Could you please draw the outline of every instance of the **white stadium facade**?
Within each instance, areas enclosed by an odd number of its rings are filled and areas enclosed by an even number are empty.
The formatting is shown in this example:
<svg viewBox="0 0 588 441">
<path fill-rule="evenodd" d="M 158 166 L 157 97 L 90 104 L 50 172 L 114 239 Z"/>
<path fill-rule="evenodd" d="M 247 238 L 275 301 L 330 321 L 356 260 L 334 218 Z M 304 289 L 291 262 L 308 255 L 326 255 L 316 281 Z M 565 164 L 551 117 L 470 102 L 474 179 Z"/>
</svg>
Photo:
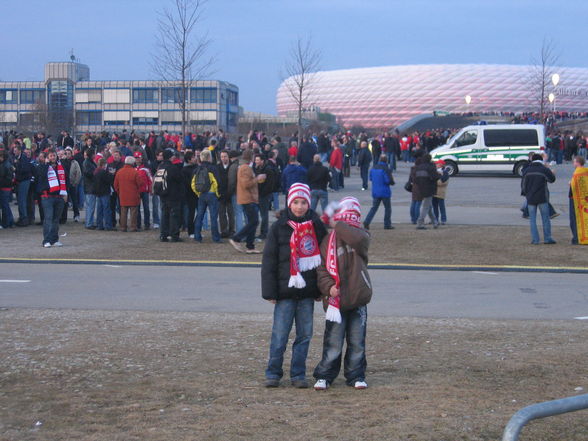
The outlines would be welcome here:
<svg viewBox="0 0 588 441">
<path fill-rule="evenodd" d="M 532 80 L 533 66 L 474 64 L 449 64 L 444 65 L 404 65 L 323 71 L 316 74 L 309 88 L 309 98 L 306 104 L 335 115 L 339 124 L 347 128 L 360 125 L 366 128 L 391 128 L 419 115 L 436 111 L 453 113 L 538 112 L 537 81 Z M 550 69 L 559 75 L 559 83 L 555 87 L 550 79 L 545 90 L 547 95 L 553 92 L 554 100 L 545 111 L 553 110 L 572 112 L 588 112 L 588 68 L 557 68 Z M 286 79 L 280 86 L 277 93 L 277 110 L 280 116 L 291 115 L 298 107 L 289 92 Z"/>
</svg>

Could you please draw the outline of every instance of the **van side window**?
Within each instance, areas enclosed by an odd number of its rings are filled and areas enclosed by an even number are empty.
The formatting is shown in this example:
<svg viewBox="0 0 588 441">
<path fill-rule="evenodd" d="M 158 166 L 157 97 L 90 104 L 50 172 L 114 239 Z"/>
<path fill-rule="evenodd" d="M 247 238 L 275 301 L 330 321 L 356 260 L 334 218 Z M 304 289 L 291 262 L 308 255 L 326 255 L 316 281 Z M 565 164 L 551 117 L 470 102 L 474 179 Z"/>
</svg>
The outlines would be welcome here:
<svg viewBox="0 0 588 441">
<path fill-rule="evenodd" d="M 537 130 L 531 129 L 484 129 L 484 135 L 485 145 L 488 147 L 501 147 L 505 146 L 516 147 L 521 147 L 538 146 L 539 144 Z"/>
<path fill-rule="evenodd" d="M 471 131 L 467 131 L 462 134 L 454 143 L 452 147 L 452 148 L 464 146 L 471 145 L 475 144 L 477 140 L 477 131 L 473 130 Z"/>
</svg>

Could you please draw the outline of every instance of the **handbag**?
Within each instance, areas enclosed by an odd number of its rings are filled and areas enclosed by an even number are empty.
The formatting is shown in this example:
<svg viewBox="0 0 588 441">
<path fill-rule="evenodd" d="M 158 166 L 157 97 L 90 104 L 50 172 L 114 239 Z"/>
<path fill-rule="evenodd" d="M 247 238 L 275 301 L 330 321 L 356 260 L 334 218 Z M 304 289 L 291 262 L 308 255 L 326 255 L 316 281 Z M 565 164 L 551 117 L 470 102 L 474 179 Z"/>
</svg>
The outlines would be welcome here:
<svg viewBox="0 0 588 441">
<path fill-rule="evenodd" d="M 412 184 L 411 180 L 408 180 L 404 186 L 404 189 L 408 192 L 412 193 L 413 188 L 413 184 Z"/>
</svg>

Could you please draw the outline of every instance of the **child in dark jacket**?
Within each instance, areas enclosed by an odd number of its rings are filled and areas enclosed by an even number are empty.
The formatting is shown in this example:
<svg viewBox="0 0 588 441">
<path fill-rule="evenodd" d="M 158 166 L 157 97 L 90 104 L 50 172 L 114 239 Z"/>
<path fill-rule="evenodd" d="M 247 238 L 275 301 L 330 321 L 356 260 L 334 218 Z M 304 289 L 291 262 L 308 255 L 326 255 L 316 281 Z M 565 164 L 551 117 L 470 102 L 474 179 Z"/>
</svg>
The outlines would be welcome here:
<svg viewBox="0 0 588 441">
<path fill-rule="evenodd" d="M 287 207 L 270 229 L 264 249 L 262 263 L 262 297 L 275 305 L 268 364 L 265 372 L 266 378 L 266 387 L 278 387 L 283 374 L 283 357 L 288 341 L 288 337 L 294 321 L 296 325 L 296 336 L 292 349 L 292 357 L 290 369 L 290 378 L 293 386 L 300 388 L 308 387 L 306 376 L 306 360 L 313 329 L 313 320 L 314 302 L 319 299 L 320 293 L 317 284 L 316 268 L 320 265 L 321 259 L 319 245 L 327 233 L 324 225 L 314 211 L 310 209 L 310 188 L 305 184 L 298 183 L 289 188 L 287 200 Z"/>
<path fill-rule="evenodd" d="M 346 197 L 340 201 L 333 216 L 328 221 L 333 230 L 321 243 L 322 262 L 317 271 L 319 289 L 325 297 L 326 320 L 322 359 L 314 371 L 314 376 L 317 380 L 314 386 L 315 390 L 326 390 L 335 379 L 340 371 L 343 345 L 347 340 L 347 348 L 344 360 L 344 374 L 347 385 L 360 389 L 368 388 L 365 381 L 366 367 L 365 344 L 367 321 L 367 307 L 372 295 L 372 285 L 367 271 L 369 240 L 369 235 L 361 226 L 361 208 L 356 198 Z M 329 215 L 328 209 L 325 218 Z"/>
</svg>

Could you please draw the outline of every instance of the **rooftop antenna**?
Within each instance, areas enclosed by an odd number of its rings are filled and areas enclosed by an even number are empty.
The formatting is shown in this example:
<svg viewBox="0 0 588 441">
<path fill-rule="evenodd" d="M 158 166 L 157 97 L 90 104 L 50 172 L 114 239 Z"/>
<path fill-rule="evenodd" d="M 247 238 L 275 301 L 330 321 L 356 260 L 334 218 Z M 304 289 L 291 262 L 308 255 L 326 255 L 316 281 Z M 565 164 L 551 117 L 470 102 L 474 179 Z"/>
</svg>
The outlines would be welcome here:
<svg viewBox="0 0 588 441">
<path fill-rule="evenodd" d="M 76 60 L 76 58 L 74 54 L 73 47 L 70 51 L 70 60 L 73 62 L 77 61 Z"/>
</svg>

